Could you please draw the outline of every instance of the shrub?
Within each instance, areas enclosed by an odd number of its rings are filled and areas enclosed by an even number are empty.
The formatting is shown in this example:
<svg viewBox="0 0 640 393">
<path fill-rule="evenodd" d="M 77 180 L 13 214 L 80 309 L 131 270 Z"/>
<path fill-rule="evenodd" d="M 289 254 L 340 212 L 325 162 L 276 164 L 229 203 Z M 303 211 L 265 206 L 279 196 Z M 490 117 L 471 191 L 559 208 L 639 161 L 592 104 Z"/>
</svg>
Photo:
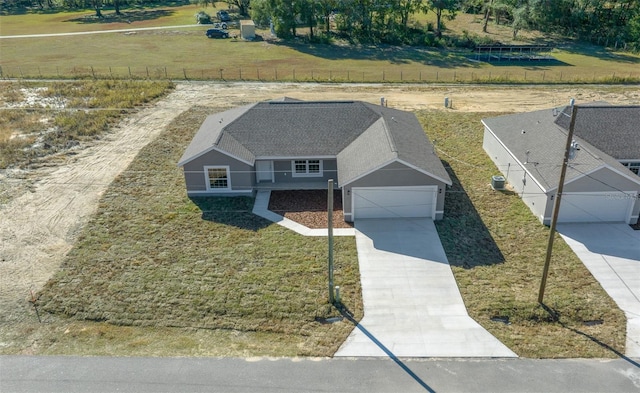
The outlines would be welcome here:
<svg viewBox="0 0 640 393">
<path fill-rule="evenodd" d="M 210 15 L 204 11 L 199 11 L 195 16 L 197 25 L 198 24 L 211 24 L 213 23 Z"/>
</svg>

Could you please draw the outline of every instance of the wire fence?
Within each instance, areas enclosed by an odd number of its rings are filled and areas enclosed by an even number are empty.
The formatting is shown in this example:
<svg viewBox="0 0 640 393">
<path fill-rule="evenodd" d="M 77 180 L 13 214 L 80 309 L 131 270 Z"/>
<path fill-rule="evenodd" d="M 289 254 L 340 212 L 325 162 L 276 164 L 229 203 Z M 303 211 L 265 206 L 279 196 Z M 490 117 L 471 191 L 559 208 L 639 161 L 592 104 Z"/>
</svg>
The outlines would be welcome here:
<svg viewBox="0 0 640 393">
<path fill-rule="evenodd" d="M 296 68 L 240 67 L 210 68 L 187 68 L 160 66 L 126 66 L 108 67 L 76 66 L 70 67 L 48 66 L 26 67 L 18 66 L 12 67 L 0 65 L 0 79 L 44 79 L 48 78 L 63 79 L 151 79 L 222 81 L 302 82 L 403 83 L 534 83 L 547 84 L 582 83 L 640 83 L 640 70 L 634 70 L 624 74 L 612 72 L 575 73 L 564 70 L 533 70 L 529 69 L 489 70 L 476 69 L 472 70 L 426 69 L 392 67 L 388 69 L 370 70 L 300 69 Z"/>
</svg>

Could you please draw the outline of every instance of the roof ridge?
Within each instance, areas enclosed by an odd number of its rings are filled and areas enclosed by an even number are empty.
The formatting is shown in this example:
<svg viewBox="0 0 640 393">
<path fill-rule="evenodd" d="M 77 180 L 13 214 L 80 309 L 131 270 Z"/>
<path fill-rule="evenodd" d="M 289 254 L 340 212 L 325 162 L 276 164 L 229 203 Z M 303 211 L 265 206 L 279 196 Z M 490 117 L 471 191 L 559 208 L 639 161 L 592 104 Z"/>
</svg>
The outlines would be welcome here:
<svg viewBox="0 0 640 393">
<path fill-rule="evenodd" d="M 369 103 L 361 101 L 356 101 L 361 105 L 369 110 L 375 114 L 379 116 L 378 121 L 382 120 L 382 125 L 390 147 L 391 151 L 398 157 L 398 151 L 396 143 L 392 133 L 390 129 L 387 125 L 387 117 L 382 111 L 377 109 L 386 107 L 379 106 Z M 392 115 L 391 120 L 396 121 Z"/>
<path fill-rule="evenodd" d="M 246 113 L 251 109 L 255 107 L 259 102 L 240 107 L 244 109 L 238 112 L 241 112 L 234 117 L 233 117 L 231 121 L 227 124 L 221 126 L 220 132 L 217 138 L 214 143 L 214 145 L 218 145 L 219 142 L 222 137 L 222 135 L 227 133 L 226 128 L 233 124 Z M 220 118 L 219 123 L 222 124 L 224 120 L 221 115 L 229 111 L 225 111 L 220 113 L 221 117 Z M 232 108 L 231 110 L 236 109 Z"/>
<path fill-rule="evenodd" d="M 394 137 L 390 130 L 387 126 L 387 122 L 384 116 L 380 117 L 383 121 L 383 129 L 384 131 L 390 146 L 392 152 L 396 153 L 398 152 Z M 394 121 L 395 121 L 394 117 L 390 118 Z"/>
</svg>

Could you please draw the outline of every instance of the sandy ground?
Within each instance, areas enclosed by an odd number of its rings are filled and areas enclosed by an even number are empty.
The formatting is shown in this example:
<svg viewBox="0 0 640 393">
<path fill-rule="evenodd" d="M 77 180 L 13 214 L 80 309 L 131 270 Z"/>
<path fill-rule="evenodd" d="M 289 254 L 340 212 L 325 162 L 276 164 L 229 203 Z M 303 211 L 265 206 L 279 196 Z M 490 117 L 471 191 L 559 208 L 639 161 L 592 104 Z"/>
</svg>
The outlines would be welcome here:
<svg viewBox="0 0 640 393">
<path fill-rule="evenodd" d="M 285 96 L 307 100 L 360 100 L 379 103 L 382 96 L 390 107 L 408 110 L 425 109 L 476 112 L 522 112 L 569 104 L 570 98 L 575 98 L 578 104 L 593 101 L 606 101 L 613 104 L 640 104 L 640 87 L 564 86 L 545 88 L 518 86 L 437 86 L 415 85 L 340 85 L 245 83 L 213 84 L 186 83 L 178 85 L 174 92 L 152 106 L 143 109 L 126 119 L 100 142 L 71 156 L 55 159 L 50 164 L 18 178 L 0 173 L 0 182 L 13 185 L 19 190 L 8 202 L 0 207 L 0 323 L 10 323 L 34 317 L 28 301 L 32 293 L 37 292 L 58 268 L 83 227 L 97 208 L 99 199 L 112 180 L 129 165 L 141 148 L 157 137 L 175 117 L 194 105 L 231 106 Z M 452 104 L 452 108 L 444 109 L 445 96 Z"/>
</svg>

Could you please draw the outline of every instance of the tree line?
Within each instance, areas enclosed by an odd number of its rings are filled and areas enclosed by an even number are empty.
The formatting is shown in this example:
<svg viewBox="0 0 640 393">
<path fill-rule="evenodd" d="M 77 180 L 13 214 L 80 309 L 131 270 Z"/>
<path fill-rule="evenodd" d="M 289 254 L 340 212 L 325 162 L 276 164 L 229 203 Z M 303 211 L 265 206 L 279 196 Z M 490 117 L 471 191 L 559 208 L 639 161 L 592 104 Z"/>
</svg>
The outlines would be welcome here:
<svg viewBox="0 0 640 393">
<path fill-rule="evenodd" d="M 510 26 L 514 40 L 521 30 L 537 30 L 576 38 L 598 44 L 636 51 L 640 50 L 640 0 L 228 0 L 223 3 L 236 10 L 241 17 L 251 17 L 259 24 L 272 27 L 278 36 L 285 39 L 297 36 L 300 28 L 304 27 L 307 38 L 313 41 L 329 40 L 337 34 L 355 42 L 425 45 L 436 45 L 449 42 L 443 39 L 443 32 L 446 21 L 454 19 L 459 12 L 478 14 L 483 17 L 483 29 L 486 33 L 490 22 Z M 216 5 L 216 1 L 210 0 L 0 0 L 0 11 L 4 14 L 31 9 L 93 9 L 98 17 L 102 16 L 102 10 L 106 7 L 112 8 L 119 15 L 123 8 L 134 6 L 157 6 L 189 2 L 204 5 Z M 419 24 L 413 17 L 416 13 L 431 12 L 435 15 L 435 23 Z"/>
</svg>

